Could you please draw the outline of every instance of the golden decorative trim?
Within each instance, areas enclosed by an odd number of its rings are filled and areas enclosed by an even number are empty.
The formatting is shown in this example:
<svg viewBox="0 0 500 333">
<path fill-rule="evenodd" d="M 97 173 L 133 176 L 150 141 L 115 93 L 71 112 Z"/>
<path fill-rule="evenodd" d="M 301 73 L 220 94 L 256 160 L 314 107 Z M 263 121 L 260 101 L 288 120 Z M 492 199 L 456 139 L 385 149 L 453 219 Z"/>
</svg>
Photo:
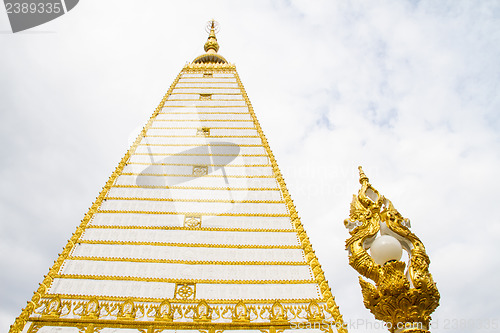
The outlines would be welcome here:
<svg viewBox="0 0 500 333">
<path fill-rule="evenodd" d="M 275 175 L 281 189 L 283 197 L 287 205 L 293 225 L 297 231 L 297 235 L 300 240 L 301 246 L 303 250 L 323 296 L 327 301 L 328 311 L 333 316 L 334 320 L 339 326 L 337 327 L 338 333 L 348 333 L 344 325 L 342 316 L 337 305 L 326 280 L 322 269 L 317 259 L 314 251 L 307 235 L 303 227 L 282 175 L 267 140 L 257 119 L 250 101 L 237 72 L 235 70 L 234 74 L 253 120 L 258 133 L 267 152 Z"/>
<path fill-rule="evenodd" d="M 181 230 L 192 229 L 182 226 L 132 226 L 110 225 L 89 225 L 86 229 L 128 229 L 135 230 L 133 229 L 142 230 Z M 199 227 L 191 230 L 202 231 L 217 231 L 240 232 L 285 232 L 283 233 L 296 232 L 292 229 L 263 229 L 241 228 L 233 228 L 211 227 Z"/>
<path fill-rule="evenodd" d="M 73 326 L 86 333 L 98 331 L 102 328 L 127 327 L 134 324 L 141 333 L 149 332 L 158 333 L 167 327 L 178 329 L 187 325 L 192 325 L 203 333 L 213 332 L 222 333 L 217 328 L 225 327 L 232 329 L 259 328 L 263 332 L 264 322 L 272 324 L 269 328 L 270 332 L 280 332 L 284 330 L 275 328 L 290 324 L 287 318 L 292 318 L 295 323 L 300 322 L 304 323 L 321 320 L 322 324 L 328 325 L 321 330 L 332 332 L 330 325 L 334 324 L 326 311 L 325 302 L 318 303 L 315 299 L 307 303 L 302 302 L 293 304 L 287 301 L 272 300 L 264 303 L 248 303 L 241 299 L 236 299 L 229 302 L 217 302 L 213 303 L 208 300 L 195 300 L 195 284 L 189 284 L 177 283 L 175 297 L 180 296 L 181 300 L 173 299 L 162 299 L 152 303 L 145 303 L 129 297 L 119 301 L 108 301 L 98 300 L 94 297 L 89 300 L 79 299 L 62 299 L 58 296 L 42 299 L 39 306 L 34 310 L 36 317 L 30 318 L 33 323 L 30 328 L 37 330 L 43 326 Z M 208 331 L 203 331 L 203 323 L 208 323 L 215 319 Z M 186 293 L 179 289 L 188 287 Z M 145 325 L 149 328 L 141 328 Z"/>
<path fill-rule="evenodd" d="M 59 294 L 53 294 L 47 293 L 52 297 L 58 297 L 63 300 L 91 300 L 96 297 L 92 295 Z M 288 303 L 307 303 L 317 301 L 321 302 L 323 300 L 317 299 L 304 298 L 306 299 L 282 299 L 278 300 L 281 304 Z M 274 303 L 277 299 L 242 299 L 245 303 L 260 304 L 270 304 Z M 130 298 L 129 297 L 111 296 L 106 296 L 104 295 L 99 297 L 99 300 L 104 301 L 124 301 Z M 217 299 L 205 299 L 208 303 L 223 304 L 235 304 L 235 299 L 229 299 L 225 300 Z M 166 299 L 162 298 L 154 298 L 134 297 L 135 302 L 160 302 Z M 198 302 L 198 300 L 178 300 L 171 298 L 167 300 L 173 304 L 193 304 Z"/>
<path fill-rule="evenodd" d="M 212 98 L 212 94 L 210 93 L 202 93 L 204 94 L 199 94 L 199 98 L 196 100 L 211 100 Z M 170 100 L 169 98 L 169 101 L 179 101 L 177 100 Z M 191 100 L 187 100 L 185 101 L 189 101 Z M 182 99 L 181 101 L 183 101 Z"/>
<path fill-rule="evenodd" d="M 196 288 L 196 284 L 194 283 L 184 283 L 180 282 L 182 283 L 176 283 L 174 293 L 174 299 L 180 299 L 184 300 L 191 299 L 195 299 Z"/>
<path fill-rule="evenodd" d="M 204 71 L 211 70 L 217 70 L 218 73 L 233 73 L 236 68 L 234 64 L 224 63 L 189 63 L 184 66 L 184 67 L 182 71 L 184 75 L 184 73 L 203 73 Z"/>
<path fill-rule="evenodd" d="M 165 186 L 145 185 L 114 185 L 111 187 L 120 188 L 150 188 L 173 189 L 190 189 L 213 190 L 236 191 L 279 191 L 279 188 L 246 188 L 224 187 L 207 187 L 185 186 Z"/>
<path fill-rule="evenodd" d="M 257 266 L 261 265 L 282 266 L 301 266 L 308 265 L 307 262 L 278 261 L 210 261 L 188 260 L 160 259 L 148 259 L 136 258 L 114 257 L 106 257 L 84 256 L 71 256 L 66 259 L 69 260 L 80 260 L 97 261 L 126 262 L 149 263 L 181 264 L 194 265 L 238 265 Z"/>
<path fill-rule="evenodd" d="M 86 244 L 91 244 L 114 245 L 140 245 L 163 246 L 188 247 L 222 248 L 234 248 L 241 249 L 239 248 L 252 249 L 302 249 L 301 245 L 259 245 L 227 244 L 219 244 L 197 243 L 182 243 L 160 242 L 133 241 L 122 241 L 100 240 L 79 240 L 75 243 Z"/>
<path fill-rule="evenodd" d="M 196 331 L 200 333 L 223 333 L 226 331 L 238 330 L 259 331 L 265 333 L 282 333 L 286 330 L 292 329 L 296 329 L 295 323 L 281 322 L 277 323 L 268 321 L 264 322 L 214 322 L 209 320 L 205 321 L 189 321 L 177 322 L 161 321 L 131 320 L 98 320 L 96 326 L 89 321 L 74 319 L 59 319 L 55 321 L 48 320 L 44 318 L 35 318 L 31 319 L 37 330 L 27 333 L 36 333 L 42 327 L 73 327 L 79 329 L 81 333 L 100 333 L 103 327 L 112 328 L 135 330 L 139 333 L 165 333 L 170 330 L 175 331 L 187 330 Z M 318 325 L 316 326 L 328 332 L 333 332 L 332 327 L 336 324 L 325 321 L 322 326 Z M 91 331 L 85 331 L 85 327 L 92 329 Z M 414 331 L 408 333 L 415 333 Z"/>
<path fill-rule="evenodd" d="M 236 216 L 269 217 L 288 217 L 290 214 L 281 214 L 275 213 L 277 214 L 257 213 L 219 213 L 197 212 L 181 212 L 159 211 L 147 211 L 115 210 L 98 210 L 97 213 L 120 213 L 141 214 L 164 215 L 177 215 L 196 214 L 206 216 Z"/>
<path fill-rule="evenodd" d="M 185 227 L 192 228 L 200 228 L 202 223 L 202 216 L 198 215 L 190 214 L 184 216 L 183 226 Z"/>
<path fill-rule="evenodd" d="M 201 177 L 199 176 L 204 176 L 208 175 L 208 165 L 193 165 L 192 172 L 192 176 Z"/>
</svg>

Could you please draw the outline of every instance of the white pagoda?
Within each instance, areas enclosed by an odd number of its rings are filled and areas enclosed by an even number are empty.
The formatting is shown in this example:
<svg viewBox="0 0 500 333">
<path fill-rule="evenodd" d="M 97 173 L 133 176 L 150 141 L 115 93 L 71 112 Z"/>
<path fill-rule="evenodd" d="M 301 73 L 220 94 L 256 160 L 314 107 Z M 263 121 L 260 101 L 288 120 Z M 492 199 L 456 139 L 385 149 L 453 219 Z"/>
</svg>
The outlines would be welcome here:
<svg viewBox="0 0 500 333">
<path fill-rule="evenodd" d="M 272 333 L 289 331 L 299 328 L 311 331 L 346 332 L 337 305 L 299 218 L 275 159 L 234 66 L 217 53 L 216 22 L 210 21 L 210 34 L 204 48 L 206 52 L 183 68 L 136 140 L 125 155 L 34 295 L 10 329 L 10 333 L 140 333 L 153 333 L 183 331 L 214 333 L 233 330 Z"/>
</svg>

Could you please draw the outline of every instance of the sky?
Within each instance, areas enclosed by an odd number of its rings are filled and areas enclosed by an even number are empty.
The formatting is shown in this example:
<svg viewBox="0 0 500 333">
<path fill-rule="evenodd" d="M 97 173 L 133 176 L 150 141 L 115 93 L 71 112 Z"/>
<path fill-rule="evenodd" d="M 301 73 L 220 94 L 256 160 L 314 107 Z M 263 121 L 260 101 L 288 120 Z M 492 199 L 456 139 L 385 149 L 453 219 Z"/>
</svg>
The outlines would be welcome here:
<svg viewBox="0 0 500 333">
<path fill-rule="evenodd" d="M 412 224 L 412 231 L 422 240 L 431 259 L 430 269 L 441 295 L 440 307 L 434 312 L 432 332 L 496 332 L 500 330 L 500 289 L 497 279 L 500 269 L 497 243 L 500 238 L 500 219 L 497 214 L 500 161 L 500 1 L 471 0 L 399 1 L 246 1 L 84 0 L 63 17 L 24 32 L 12 34 L 5 11 L 0 8 L 0 267 L 0 332 L 6 332 L 37 287 L 117 165 L 184 65 L 202 53 L 207 36 L 204 26 L 212 17 L 220 23 L 219 53 L 236 67 L 282 172 L 290 192 L 350 332 L 384 332 L 363 304 L 357 273 L 349 266 L 344 244 L 349 235 L 342 222 L 348 217 L 350 201 L 359 188 L 357 165 L 362 165 L 371 182 Z"/>
</svg>

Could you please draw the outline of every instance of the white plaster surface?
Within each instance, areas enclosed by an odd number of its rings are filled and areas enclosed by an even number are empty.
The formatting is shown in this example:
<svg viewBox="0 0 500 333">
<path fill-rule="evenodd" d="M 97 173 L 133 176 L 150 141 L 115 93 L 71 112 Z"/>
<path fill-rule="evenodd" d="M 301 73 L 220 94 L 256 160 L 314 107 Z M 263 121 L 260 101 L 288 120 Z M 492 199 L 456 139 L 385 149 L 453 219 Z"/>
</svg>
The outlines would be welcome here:
<svg viewBox="0 0 500 333">
<path fill-rule="evenodd" d="M 251 280 L 259 281 L 272 280 L 309 280 L 313 278 L 310 269 L 308 265 L 221 265 L 166 263 L 134 262 L 120 261 L 73 260 L 67 260 L 61 274 L 93 275 L 102 276 L 138 278 L 169 279 L 174 279 L 179 280 L 183 279 L 214 280 L 234 280 L 238 281 Z"/>
<path fill-rule="evenodd" d="M 204 137 L 192 135 L 190 136 L 179 137 L 165 136 L 147 136 L 142 139 L 140 143 L 143 144 L 176 144 L 195 145 L 218 144 L 226 144 L 249 145 L 261 145 L 262 143 L 261 139 L 257 136 L 243 137 Z"/>
<path fill-rule="evenodd" d="M 222 144 L 224 143 L 210 143 L 198 146 L 182 146 L 178 145 L 168 146 L 156 146 L 152 145 L 148 146 L 138 146 L 134 154 L 141 154 L 145 153 L 156 154 L 221 154 L 239 155 L 237 154 L 246 155 L 261 155 L 266 154 L 264 147 L 253 147 L 241 146 L 230 143 Z"/>
<path fill-rule="evenodd" d="M 299 249 L 262 248 L 229 248 L 207 247 L 179 247 L 144 245 L 120 245 L 98 244 L 84 244 L 78 244 L 72 254 L 74 256 L 91 256 L 109 258 L 124 258 L 176 260 L 199 261 L 234 261 L 238 262 L 247 261 L 257 261 L 300 262 L 304 261 L 303 250 Z"/>
<path fill-rule="evenodd" d="M 173 101 L 171 100 L 166 100 L 164 106 L 168 107 L 171 106 L 187 106 L 191 107 L 202 106 L 213 106 L 215 107 L 220 106 L 224 107 L 225 106 L 246 106 L 245 101 L 241 100 L 242 101 L 232 101 L 212 100 L 208 100 L 204 101 L 200 100 L 192 101 L 177 100 Z M 204 92 L 199 92 L 202 93 L 206 93 Z"/>
<path fill-rule="evenodd" d="M 139 174 L 143 173 L 164 174 L 174 174 L 178 175 L 180 174 L 185 175 L 192 174 L 193 170 L 193 165 L 158 165 L 128 164 L 123 168 L 123 173 L 135 173 Z M 266 167 L 256 166 L 251 167 L 233 166 L 226 166 L 215 167 L 211 165 L 207 165 L 209 175 L 222 175 L 222 167 L 224 167 L 224 172 L 226 176 L 273 176 L 273 171 L 270 166 Z"/>
<path fill-rule="evenodd" d="M 104 226 L 150 226 L 154 227 L 167 226 L 175 226 L 179 227 L 183 226 L 185 215 L 163 215 L 151 214 L 129 213 L 116 213 L 112 214 L 104 213 L 97 213 L 91 221 L 89 225 Z M 206 216 L 201 215 L 202 219 L 202 227 L 211 228 L 209 227 L 226 228 L 251 229 L 293 229 L 291 222 L 289 217 L 273 217 L 227 216 Z"/>
<path fill-rule="evenodd" d="M 196 128 L 201 126 L 206 127 L 212 128 L 217 127 L 232 127 L 251 128 L 255 128 L 254 124 L 252 120 L 238 121 L 222 121 L 216 120 L 214 116 L 212 116 L 209 121 L 208 119 L 202 120 L 201 119 L 177 121 L 175 120 L 164 120 L 158 119 L 153 122 L 152 128 Z"/>
<path fill-rule="evenodd" d="M 223 113 L 216 113 L 203 110 L 199 107 L 196 111 L 188 113 L 185 110 L 185 113 L 173 113 L 176 112 L 182 112 L 177 110 L 169 113 L 165 112 L 159 113 L 156 117 L 157 120 L 169 120 L 173 119 L 184 120 L 192 120 L 213 119 L 217 116 L 217 119 L 226 120 L 253 120 L 249 113 L 236 112 L 232 110 L 222 111 Z"/>
<path fill-rule="evenodd" d="M 184 230 L 165 230 L 131 229 L 97 229 L 91 228 L 86 230 L 81 238 L 82 240 L 105 241 L 123 241 L 172 243 L 201 244 L 240 245 L 287 246 L 296 246 L 300 244 L 294 232 L 244 232 L 224 231 Z"/>
<path fill-rule="evenodd" d="M 224 94 L 228 93 L 233 94 L 240 94 L 242 93 L 240 89 L 241 88 L 224 88 L 218 87 L 220 88 L 206 87 L 196 87 L 192 86 L 194 87 L 178 87 L 174 89 L 173 88 L 172 94 L 181 93 L 203 94 Z"/>
</svg>

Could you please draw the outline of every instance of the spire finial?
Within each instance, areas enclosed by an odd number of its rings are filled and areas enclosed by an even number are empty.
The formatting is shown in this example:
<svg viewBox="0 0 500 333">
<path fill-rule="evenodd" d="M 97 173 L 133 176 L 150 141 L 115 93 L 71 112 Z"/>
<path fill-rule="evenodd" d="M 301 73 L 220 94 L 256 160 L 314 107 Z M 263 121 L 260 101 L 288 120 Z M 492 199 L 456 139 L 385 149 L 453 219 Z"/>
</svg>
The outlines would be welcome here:
<svg viewBox="0 0 500 333">
<path fill-rule="evenodd" d="M 207 24 L 206 29 L 208 33 L 209 31 L 209 36 L 207 41 L 204 46 L 204 48 L 205 52 L 210 53 L 217 53 L 219 49 L 219 45 L 215 34 L 219 31 L 219 26 L 218 22 L 212 19 Z"/>
<path fill-rule="evenodd" d="M 360 184 L 363 184 L 366 180 L 367 184 L 369 181 L 368 177 L 367 177 L 362 169 L 362 166 L 358 166 L 359 172 L 359 178 L 360 176 L 359 180 Z"/>
</svg>

